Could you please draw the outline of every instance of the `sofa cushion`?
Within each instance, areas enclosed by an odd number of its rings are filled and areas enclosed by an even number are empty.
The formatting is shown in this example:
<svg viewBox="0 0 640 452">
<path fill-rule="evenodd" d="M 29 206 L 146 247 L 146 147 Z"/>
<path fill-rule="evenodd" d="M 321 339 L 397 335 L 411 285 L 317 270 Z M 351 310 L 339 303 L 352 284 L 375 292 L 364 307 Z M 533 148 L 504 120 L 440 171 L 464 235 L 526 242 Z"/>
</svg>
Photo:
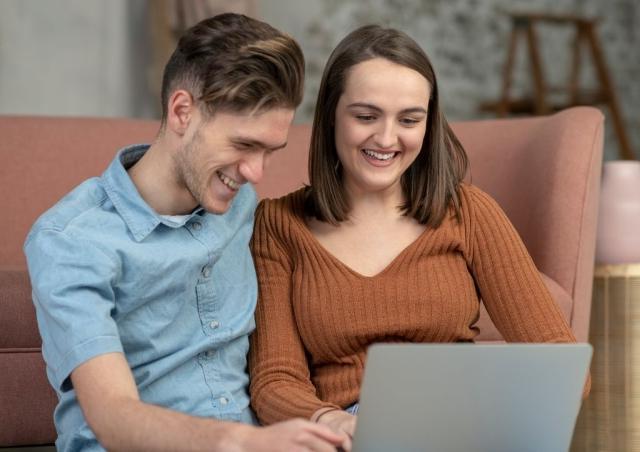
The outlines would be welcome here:
<svg viewBox="0 0 640 452">
<path fill-rule="evenodd" d="M 0 320 L 0 446 L 8 446 L 50 444 L 56 440 L 56 434 L 53 422 L 53 412 L 57 402 L 57 398 L 46 377 L 45 365 L 41 353 L 41 339 L 38 332 L 34 306 L 32 302 L 30 281 L 26 270 L 0 270 L 0 304 L 2 310 Z"/>
<path fill-rule="evenodd" d="M 31 348 L 39 349 L 41 345 L 41 339 L 38 332 L 35 314 L 35 309 L 32 302 L 30 280 L 26 270 L 0 270 L 0 305 L 2 309 L 0 316 L 0 349 Z"/>
<path fill-rule="evenodd" d="M 570 324 L 573 301 L 570 295 L 557 283 L 541 272 L 541 277 L 547 288 L 550 292 L 553 299 L 555 300 L 568 323 Z M 476 342 L 489 341 L 504 341 L 502 336 L 493 324 L 483 303 L 481 303 L 480 312 L 480 318 L 476 324 L 479 328 L 481 333 L 475 338 Z"/>
<path fill-rule="evenodd" d="M 57 436 L 55 430 L 53 420 L 53 412 L 58 399 L 46 380 L 45 366 L 39 348 L 32 349 L 24 348 L 9 350 L 0 350 L 0 446 L 8 446 L 50 444 L 54 442 Z"/>
</svg>

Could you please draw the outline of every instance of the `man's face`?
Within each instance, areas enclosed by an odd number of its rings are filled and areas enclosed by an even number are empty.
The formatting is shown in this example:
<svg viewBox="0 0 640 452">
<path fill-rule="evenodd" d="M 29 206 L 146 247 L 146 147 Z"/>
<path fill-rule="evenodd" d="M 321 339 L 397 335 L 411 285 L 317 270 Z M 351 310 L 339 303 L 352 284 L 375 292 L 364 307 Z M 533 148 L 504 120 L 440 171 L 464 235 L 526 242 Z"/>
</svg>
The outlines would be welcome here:
<svg viewBox="0 0 640 452">
<path fill-rule="evenodd" d="M 271 154 L 286 145 L 288 133 L 295 111 L 287 108 L 277 108 L 258 113 L 244 113 L 218 112 L 208 119 L 196 119 L 192 134 L 185 136 L 186 144 L 173 155 L 178 183 L 189 192 L 195 203 L 211 213 L 222 214 L 228 210 L 234 197 L 242 184 L 249 182 L 256 184 L 262 179 L 263 172 Z"/>
</svg>

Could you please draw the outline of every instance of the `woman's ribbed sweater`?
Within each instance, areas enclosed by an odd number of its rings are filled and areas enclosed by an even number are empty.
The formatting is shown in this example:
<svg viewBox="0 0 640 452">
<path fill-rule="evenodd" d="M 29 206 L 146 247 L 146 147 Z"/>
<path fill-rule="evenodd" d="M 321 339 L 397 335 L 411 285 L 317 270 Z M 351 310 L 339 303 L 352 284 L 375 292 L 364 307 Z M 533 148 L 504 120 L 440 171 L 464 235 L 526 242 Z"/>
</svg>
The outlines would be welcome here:
<svg viewBox="0 0 640 452">
<path fill-rule="evenodd" d="M 329 253 L 317 240 L 306 226 L 303 211 L 303 189 L 279 199 L 263 201 L 258 207 L 252 247 L 259 284 L 256 330 L 251 339 L 250 364 L 252 405 L 260 421 L 267 424 L 297 416 L 308 418 L 321 407 L 332 406 L 344 408 L 358 400 L 367 347 L 374 342 L 448 342 L 473 341 L 478 332 L 474 325 L 478 321 L 480 297 L 497 328 L 509 342 L 576 342 L 567 324 L 543 283 L 536 268 L 517 233 L 495 201 L 475 187 L 462 184 L 461 189 L 462 221 L 447 217 L 438 229 L 428 229 L 406 248 L 379 274 L 369 277 L 358 274 Z"/>
</svg>

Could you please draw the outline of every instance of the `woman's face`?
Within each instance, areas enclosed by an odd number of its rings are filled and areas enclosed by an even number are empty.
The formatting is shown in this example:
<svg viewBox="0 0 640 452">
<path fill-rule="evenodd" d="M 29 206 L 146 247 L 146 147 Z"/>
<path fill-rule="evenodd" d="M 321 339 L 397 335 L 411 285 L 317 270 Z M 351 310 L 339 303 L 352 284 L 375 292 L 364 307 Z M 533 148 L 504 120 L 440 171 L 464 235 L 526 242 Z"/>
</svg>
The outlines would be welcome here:
<svg viewBox="0 0 640 452">
<path fill-rule="evenodd" d="M 343 183 L 350 195 L 387 191 L 401 191 L 400 178 L 415 159 L 420 151 L 426 130 L 427 112 L 431 88 L 426 78 L 416 71 L 382 58 L 375 58 L 355 65 L 348 71 L 345 81 L 344 91 L 337 104 L 335 115 L 335 140 L 338 156 L 343 167 Z"/>
</svg>

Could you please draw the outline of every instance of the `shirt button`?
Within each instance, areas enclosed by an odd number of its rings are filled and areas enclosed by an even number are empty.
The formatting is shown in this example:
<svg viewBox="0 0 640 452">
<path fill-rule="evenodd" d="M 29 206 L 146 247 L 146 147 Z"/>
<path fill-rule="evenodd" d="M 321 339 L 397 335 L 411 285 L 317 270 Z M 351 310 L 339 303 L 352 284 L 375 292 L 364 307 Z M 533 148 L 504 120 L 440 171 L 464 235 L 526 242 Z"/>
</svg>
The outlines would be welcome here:
<svg viewBox="0 0 640 452">
<path fill-rule="evenodd" d="M 201 223 L 196 221 L 192 223 L 192 229 L 196 230 L 197 231 L 201 229 L 202 225 Z"/>
<path fill-rule="evenodd" d="M 221 397 L 219 400 L 220 404 L 223 405 L 227 405 L 229 401 L 226 397 Z"/>
<path fill-rule="evenodd" d="M 204 278 L 208 278 L 210 275 L 211 271 L 210 267 L 204 267 L 202 270 L 202 275 Z"/>
<path fill-rule="evenodd" d="M 220 323 L 216 320 L 214 320 L 210 322 L 210 327 L 213 329 L 217 329 L 220 325 Z"/>
</svg>

